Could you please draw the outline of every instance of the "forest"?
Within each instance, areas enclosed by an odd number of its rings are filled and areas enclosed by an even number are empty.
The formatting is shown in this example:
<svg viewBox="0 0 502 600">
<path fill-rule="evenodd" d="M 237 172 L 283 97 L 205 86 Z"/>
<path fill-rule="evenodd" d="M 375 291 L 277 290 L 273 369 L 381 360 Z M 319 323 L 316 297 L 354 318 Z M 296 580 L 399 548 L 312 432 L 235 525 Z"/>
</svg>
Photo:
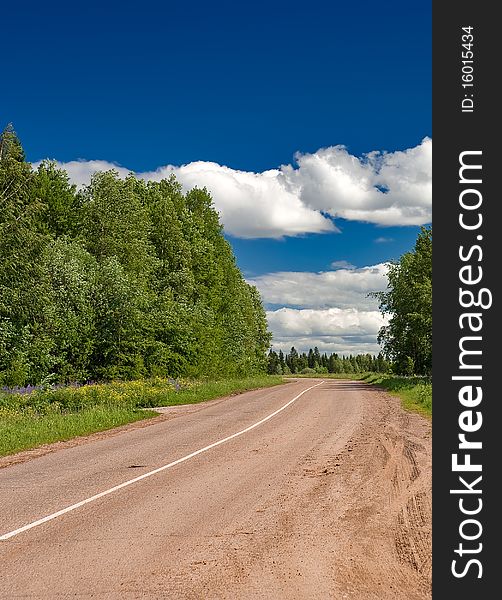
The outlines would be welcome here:
<svg viewBox="0 0 502 600">
<path fill-rule="evenodd" d="M 355 373 L 365 373 L 369 372 L 388 373 L 391 369 L 391 364 L 381 352 L 376 356 L 369 353 L 345 356 L 334 353 L 329 354 L 325 353 L 321 354 L 317 347 L 306 352 L 299 353 L 293 346 L 288 354 L 284 354 L 282 350 L 278 352 L 271 350 L 268 355 L 268 373 L 276 375 L 287 374 L 316 374 L 340 373 L 344 374 Z"/>
<path fill-rule="evenodd" d="M 265 314 L 258 291 L 244 281 L 207 190 L 195 188 L 184 194 L 174 177 L 157 182 L 146 182 L 131 175 L 121 180 L 113 170 L 96 174 L 89 185 L 77 191 L 65 172 L 46 160 L 33 170 L 12 127 L 8 126 L 0 137 L 0 368 L 0 386 L 137 379 L 145 376 L 198 377 L 249 375 L 265 371 L 270 340 Z"/>
</svg>

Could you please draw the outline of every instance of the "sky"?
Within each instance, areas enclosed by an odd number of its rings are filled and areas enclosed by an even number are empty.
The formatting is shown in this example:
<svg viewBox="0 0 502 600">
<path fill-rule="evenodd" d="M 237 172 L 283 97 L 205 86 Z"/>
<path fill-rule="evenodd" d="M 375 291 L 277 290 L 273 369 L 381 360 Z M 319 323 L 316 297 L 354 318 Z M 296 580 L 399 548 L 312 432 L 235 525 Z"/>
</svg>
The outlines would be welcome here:
<svg viewBox="0 0 502 600">
<path fill-rule="evenodd" d="M 384 263 L 411 249 L 420 225 L 431 222 L 431 4 L 422 0 L 375 2 L 229 2 L 89 2 L 84 3 L 9 3 L 2 8 L 3 25 L 0 63 L 4 90 L 0 99 L 0 127 L 12 121 L 31 162 L 51 157 L 63 165 L 77 184 L 84 185 L 95 170 L 115 167 L 122 174 L 132 171 L 149 180 L 175 173 L 185 189 L 202 184 L 210 190 L 239 265 L 247 279 L 259 288 L 265 304 L 275 349 L 319 347 L 321 351 L 346 353 L 377 352 L 376 335 L 384 320 L 366 293 L 386 289 Z"/>
</svg>

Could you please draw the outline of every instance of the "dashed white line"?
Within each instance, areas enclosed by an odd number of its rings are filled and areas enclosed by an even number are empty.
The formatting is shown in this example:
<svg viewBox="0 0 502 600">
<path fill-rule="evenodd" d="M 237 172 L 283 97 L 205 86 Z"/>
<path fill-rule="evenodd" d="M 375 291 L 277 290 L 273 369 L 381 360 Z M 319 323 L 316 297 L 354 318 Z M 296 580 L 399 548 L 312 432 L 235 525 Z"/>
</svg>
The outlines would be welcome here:
<svg viewBox="0 0 502 600">
<path fill-rule="evenodd" d="M 70 512 L 121 489 L 175 466 L 243 434 L 248 432 L 264 423 L 285 409 L 310 390 L 324 383 L 324 380 L 304 390 L 280 408 L 254 424 L 240 431 L 215 442 L 174 461 L 115 486 L 44 517 L 0 536 L 0 541 L 5 541 L 15 536 Z"/>
</svg>

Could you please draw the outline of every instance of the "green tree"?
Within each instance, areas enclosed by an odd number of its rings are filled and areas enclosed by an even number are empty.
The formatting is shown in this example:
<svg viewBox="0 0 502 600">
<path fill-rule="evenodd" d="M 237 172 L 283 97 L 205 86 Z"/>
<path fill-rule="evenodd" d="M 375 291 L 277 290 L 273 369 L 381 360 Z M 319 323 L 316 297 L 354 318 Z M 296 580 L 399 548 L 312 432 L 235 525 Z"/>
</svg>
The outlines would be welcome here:
<svg viewBox="0 0 502 600">
<path fill-rule="evenodd" d="M 41 230 L 41 220 L 45 207 L 35 194 L 35 178 L 29 164 L 25 162 L 23 150 L 13 128 L 9 124 L 0 137 L 0 254 L 2 258 L 0 262 L 0 381 L 8 385 L 20 385 L 43 377 L 51 367 L 50 350 L 52 343 L 45 330 L 45 308 L 47 296 L 41 256 L 49 238 Z"/>
<path fill-rule="evenodd" d="M 82 211 L 80 237 L 87 250 L 100 261 L 114 257 L 118 260 L 125 272 L 133 277 L 136 285 L 144 284 L 150 279 L 152 270 L 156 267 L 155 253 L 150 238 L 150 218 L 140 193 L 144 187 L 143 182 L 139 182 L 131 175 L 124 180 L 119 179 L 118 174 L 113 171 L 96 173 L 93 177 L 91 183 L 81 194 Z"/>
<path fill-rule="evenodd" d="M 413 251 L 406 253 L 397 261 L 390 264 L 388 274 L 388 291 L 376 293 L 380 303 L 381 313 L 390 315 L 390 323 L 379 331 L 378 341 L 382 344 L 385 357 L 394 362 L 398 372 L 405 373 L 412 371 L 419 374 L 430 373 L 432 368 L 432 227 L 422 227 L 417 239 Z"/>
<path fill-rule="evenodd" d="M 72 236 L 76 233 L 78 213 L 76 190 L 76 186 L 70 183 L 68 175 L 64 170 L 58 168 L 55 163 L 48 161 L 43 161 L 39 166 L 36 172 L 32 174 L 33 180 L 33 193 L 43 205 L 43 213 L 41 217 L 41 225 L 44 231 L 55 237 L 64 235 Z"/>
<path fill-rule="evenodd" d="M 91 374 L 91 359 L 96 339 L 96 316 L 95 312 L 97 265 L 96 260 L 77 242 L 61 236 L 49 244 L 43 254 L 44 272 L 48 285 L 47 301 L 45 305 L 45 330 L 52 340 L 51 357 L 51 369 L 59 381 L 68 382 L 86 380 Z"/>
<path fill-rule="evenodd" d="M 145 375 L 144 360 L 146 321 L 144 310 L 149 304 L 143 296 L 143 289 L 134 284 L 116 257 L 102 259 L 98 264 L 94 294 L 95 320 L 95 337 L 91 362 L 92 377 L 99 379 L 125 379 L 138 378 Z"/>
<path fill-rule="evenodd" d="M 282 350 L 282 348 L 279 352 L 278 356 L 282 371 L 285 372 L 286 363 L 285 360 L 284 354 Z"/>
<path fill-rule="evenodd" d="M 299 359 L 298 353 L 294 346 L 293 346 L 290 351 L 286 358 L 286 363 L 290 370 L 293 374 L 298 372 L 299 368 L 299 367 L 298 363 Z"/>
<path fill-rule="evenodd" d="M 267 372 L 274 375 L 282 374 L 282 370 L 278 354 L 271 349 L 268 355 L 268 359 Z"/>
</svg>

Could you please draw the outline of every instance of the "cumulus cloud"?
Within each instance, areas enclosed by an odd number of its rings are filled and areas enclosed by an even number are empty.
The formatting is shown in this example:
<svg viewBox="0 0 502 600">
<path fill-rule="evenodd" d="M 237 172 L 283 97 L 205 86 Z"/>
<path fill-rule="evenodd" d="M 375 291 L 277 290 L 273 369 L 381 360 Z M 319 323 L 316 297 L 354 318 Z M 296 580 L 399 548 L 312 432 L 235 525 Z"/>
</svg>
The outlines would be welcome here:
<svg viewBox="0 0 502 600">
<path fill-rule="evenodd" d="M 57 165 L 62 168 L 65 169 L 68 174 L 70 181 L 75 184 L 80 188 L 89 183 L 93 174 L 97 172 L 104 171 L 113 170 L 117 171 L 120 177 L 125 178 L 131 171 L 114 163 L 102 160 L 74 160 L 76 161 L 62 162 L 56 161 Z M 39 162 L 32 164 L 36 168 L 41 163 Z"/>
<path fill-rule="evenodd" d="M 279 168 L 257 173 L 237 170 L 211 162 L 196 161 L 182 166 L 167 165 L 150 172 L 135 173 L 145 180 L 158 180 L 174 173 L 186 191 L 194 186 L 207 187 L 211 193 L 227 233 L 242 238 L 274 238 L 311 233 L 320 233 L 338 231 L 331 219 L 338 217 L 384 225 L 421 225 L 431 221 L 431 172 L 432 140 L 426 137 L 418 146 L 403 151 L 391 152 L 374 151 L 359 157 L 350 154 L 344 146 L 335 146 L 321 149 L 311 154 L 298 153 L 295 157 L 296 165 L 283 165 Z M 124 177 L 130 170 L 109 162 L 97 160 L 57 163 L 67 170 L 72 181 L 79 185 L 88 183 L 93 173 L 100 170 L 115 169 Z"/>
<path fill-rule="evenodd" d="M 341 354 L 358 353 L 376 353 L 380 350 L 376 342 L 376 337 L 380 328 L 388 322 L 378 311 L 361 311 L 354 308 L 302 309 L 282 308 L 275 311 L 267 311 L 268 324 L 273 334 L 273 346 L 276 350 L 281 349 L 288 352 L 293 345 L 300 351 L 306 351 L 310 348 L 317 346 L 321 352 L 336 352 Z"/>
<path fill-rule="evenodd" d="M 212 194 L 216 208 L 221 216 L 226 232 L 237 237 L 248 238 L 258 237 L 275 238 L 285 235 L 295 235 L 309 233 L 323 233 L 337 230 L 332 221 L 316 210 L 306 206 L 300 196 L 293 194 L 284 184 L 284 178 L 280 170 L 271 170 L 260 173 L 238 171 L 213 163 L 198 161 L 178 168 L 170 166 L 162 168 L 151 174 L 143 174 L 146 179 L 160 179 L 174 173 L 186 191 L 194 187 L 206 187 Z"/>
<path fill-rule="evenodd" d="M 249 280 L 251 284 L 256 286 L 260 292 L 263 300 L 268 305 L 276 305 L 307 308 L 322 308 L 335 307 L 341 309 L 354 308 L 361 311 L 377 310 L 378 306 L 377 300 L 368 296 L 369 292 L 386 290 L 387 280 L 386 276 L 387 268 L 385 264 L 378 264 L 361 268 L 345 269 L 317 273 L 307 272 L 278 272 L 263 275 Z"/>
<path fill-rule="evenodd" d="M 273 335 L 273 347 L 288 352 L 293 345 L 301 352 L 317 346 L 321 352 L 347 354 L 368 353 L 378 353 L 380 349 L 376 340 L 379 329 L 388 322 L 378 310 L 378 301 L 373 297 L 368 297 L 368 292 L 384 291 L 388 284 L 386 263 L 360 268 L 348 268 L 318 273 L 306 272 L 280 272 L 266 274 L 247 281 L 257 287 L 268 309 L 267 318 L 269 328 Z"/>
<path fill-rule="evenodd" d="M 319 337 L 347 336 L 366 337 L 370 335 L 376 335 L 379 329 L 384 323 L 382 315 L 377 311 L 359 311 L 353 308 L 343 309 L 338 308 L 318 309 L 294 309 L 284 307 L 275 311 L 268 311 L 269 324 L 273 327 L 278 336 L 295 338 L 302 335 L 307 335 Z"/>
<path fill-rule="evenodd" d="M 352 220 L 366 221 L 382 225 L 419 225 L 431 221 L 431 208 L 432 188 L 431 184 L 432 164 L 432 140 L 426 137 L 420 145 L 410 149 L 390 153 L 374 151 L 364 155 L 360 158 L 351 155 L 343 145 L 318 150 L 315 154 L 296 154 L 298 169 L 289 166 L 283 168 L 292 189 L 299 194 L 306 205 L 332 215 Z"/>
</svg>

